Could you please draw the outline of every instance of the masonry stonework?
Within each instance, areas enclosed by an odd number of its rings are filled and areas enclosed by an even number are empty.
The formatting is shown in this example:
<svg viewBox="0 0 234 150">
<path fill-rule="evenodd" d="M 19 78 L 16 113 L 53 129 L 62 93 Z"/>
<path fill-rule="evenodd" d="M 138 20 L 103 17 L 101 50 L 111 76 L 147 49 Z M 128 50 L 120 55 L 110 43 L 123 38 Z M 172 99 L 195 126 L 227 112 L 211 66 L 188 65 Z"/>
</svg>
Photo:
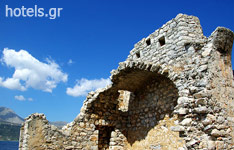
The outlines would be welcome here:
<svg viewBox="0 0 234 150">
<path fill-rule="evenodd" d="M 89 93 L 81 109 L 80 114 L 76 117 L 74 121 L 68 124 L 60 130 L 54 126 L 50 125 L 43 114 L 33 114 L 26 118 L 21 130 L 19 150 L 45 150 L 49 149 L 62 150 L 159 150 L 225 150 L 234 149 L 234 83 L 231 62 L 231 54 L 234 36 L 233 32 L 226 28 L 222 27 L 218 27 L 208 38 L 203 35 L 202 29 L 198 17 L 190 16 L 183 14 L 178 14 L 176 17 L 148 36 L 137 43 L 131 51 L 125 62 L 119 63 L 119 67 L 111 72 L 111 76 L 112 84 L 102 89 Z"/>
</svg>

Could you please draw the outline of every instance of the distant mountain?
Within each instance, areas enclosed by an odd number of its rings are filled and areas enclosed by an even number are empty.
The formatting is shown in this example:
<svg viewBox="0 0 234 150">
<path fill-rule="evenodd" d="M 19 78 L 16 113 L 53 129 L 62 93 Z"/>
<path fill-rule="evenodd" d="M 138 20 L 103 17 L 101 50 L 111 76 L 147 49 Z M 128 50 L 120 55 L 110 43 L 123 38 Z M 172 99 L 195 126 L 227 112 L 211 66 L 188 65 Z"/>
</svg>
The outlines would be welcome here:
<svg viewBox="0 0 234 150">
<path fill-rule="evenodd" d="M 20 124 L 24 122 L 24 119 L 17 115 L 14 111 L 9 108 L 4 107 L 0 107 L 0 122 L 6 122 L 16 124 Z"/>
<path fill-rule="evenodd" d="M 0 140 L 3 141 L 18 141 L 20 132 L 21 123 L 23 123 L 24 119 L 19 116 L 12 110 L 8 108 L 4 107 L 0 107 Z"/>
<path fill-rule="evenodd" d="M 49 123 L 58 127 L 58 128 L 62 128 L 63 126 L 67 125 L 67 122 L 59 121 L 55 121 L 57 122 L 51 122 Z"/>
</svg>

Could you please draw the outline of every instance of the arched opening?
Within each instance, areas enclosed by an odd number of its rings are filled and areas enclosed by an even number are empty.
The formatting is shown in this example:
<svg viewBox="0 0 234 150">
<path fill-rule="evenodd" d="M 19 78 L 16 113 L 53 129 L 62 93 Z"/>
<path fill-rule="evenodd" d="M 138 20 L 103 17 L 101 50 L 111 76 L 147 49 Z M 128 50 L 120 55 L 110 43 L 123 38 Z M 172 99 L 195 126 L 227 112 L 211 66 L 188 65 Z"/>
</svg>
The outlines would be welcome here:
<svg viewBox="0 0 234 150">
<path fill-rule="evenodd" d="M 174 123 L 177 119 L 175 115 L 173 115 L 174 108 L 177 104 L 178 95 L 178 91 L 172 81 L 165 77 L 160 75 L 158 75 L 146 82 L 141 88 L 134 92 L 134 98 L 130 99 L 128 106 L 128 113 L 127 117 L 128 117 L 125 129 L 127 132 L 125 133 L 126 139 L 126 148 L 135 150 L 140 149 L 158 149 L 156 148 L 165 149 L 172 149 L 175 147 L 184 145 L 182 141 L 180 144 L 178 144 L 180 138 L 178 133 L 176 133 L 170 130 L 170 126 L 174 126 Z M 178 142 L 174 145 L 170 143 Z"/>
<path fill-rule="evenodd" d="M 170 130 L 170 127 L 174 126 L 177 120 L 177 116 L 173 114 L 174 109 L 177 104 L 178 94 L 178 90 L 175 85 L 170 79 L 163 75 L 148 71 L 137 69 L 131 70 L 129 69 L 122 72 L 117 84 L 120 89 L 126 91 L 125 96 L 127 92 L 126 101 L 121 94 L 123 101 L 128 102 L 124 108 L 129 111 L 122 112 L 125 119 L 120 120 L 122 126 L 118 129 L 123 133 L 126 139 L 124 147 L 127 149 L 135 149 L 133 150 L 142 149 L 176 149 L 181 146 L 183 146 L 184 142 L 180 137 L 178 132 L 174 132 Z"/>
<path fill-rule="evenodd" d="M 173 82 L 168 78 L 163 75 L 148 71 L 137 69 L 128 69 L 128 68 L 118 74 L 118 77 L 115 77 L 113 88 L 100 95 L 98 101 L 95 102 L 92 112 L 96 114 L 98 119 L 95 123 L 96 127 L 99 126 L 100 132 L 106 132 L 108 138 L 102 138 L 101 143 L 109 143 L 109 147 L 100 149 L 127 149 L 131 150 L 154 149 L 177 149 L 184 145 L 184 140 L 179 136 L 179 132 L 171 131 L 171 127 L 176 125 L 178 121 L 177 116 L 173 114 L 174 109 L 177 104 L 178 94 L 178 90 Z M 111 133 L 106 130 L 102 130 L 103 126 L 111 127 Z"/>
</svg>

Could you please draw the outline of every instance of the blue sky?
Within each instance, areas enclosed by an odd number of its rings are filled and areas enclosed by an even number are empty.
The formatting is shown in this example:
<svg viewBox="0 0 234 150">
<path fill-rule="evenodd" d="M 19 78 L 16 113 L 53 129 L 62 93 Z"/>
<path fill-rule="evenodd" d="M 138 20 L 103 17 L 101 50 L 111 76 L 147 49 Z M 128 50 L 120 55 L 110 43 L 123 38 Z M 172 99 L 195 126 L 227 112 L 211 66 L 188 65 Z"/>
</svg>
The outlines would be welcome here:
<svg viewBox="0 0 234 150">
<path fill-rule="evenodd" d="M 172 0 L 163 1 L 149 0 L 111 0 L 94 1 L 88 0 L 72 0 L 68 1 L 62 0 L 27 0 L 21 1 L 5 0 L 0 2 L 0 55 L 1 59 L 0 70 L 0 96 L 0 106 L 8 107 L 12 109 L 23 118 L 35 112 L 44 113 L 49 121 L 56 121 L 60 120 L 69 122 L 73 120 L 79 112 L 85 98 L 86 92 L 109 83 L 110 70 L 117 68 L 119 62 L 124 61 L 136 42 L 149 35 L 168 21 L 175 17 L 179 13 L 183 13 L 199 17 L 203 30 L 205 36 L 209 36 L 213 32 L 217 26 L 224 26 L 234 31 L 234 0 Z M 64 8 L 61 12 L 61 16 L 55 19 L 51 19 L 44 17 L 5 17 L 5 8 L 7 4 L 9 8 L 34 8 L 35 5 L 44 9 L 55 8 Z M 25 59 L 17 59 L 20 57 Z"/>
</svg>

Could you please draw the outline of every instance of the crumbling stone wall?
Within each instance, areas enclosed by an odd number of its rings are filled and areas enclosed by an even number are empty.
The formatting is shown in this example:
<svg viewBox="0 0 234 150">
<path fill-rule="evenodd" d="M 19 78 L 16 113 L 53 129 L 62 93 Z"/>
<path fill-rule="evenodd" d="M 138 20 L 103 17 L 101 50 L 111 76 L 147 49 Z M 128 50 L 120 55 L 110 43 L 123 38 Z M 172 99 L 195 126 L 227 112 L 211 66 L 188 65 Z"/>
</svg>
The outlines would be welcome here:
<svg viewBox="0 0 234 150">
<path fill-rule="evenodd" d="M 111 76 L 112 84 L 102 89 L 89 93 L 81 109 L 80 113 L 75 120 L 60 130 L 55 127 L 50 125 L 43 114 L 33 114 L 27 118 L 21 129 L 20 143 L 19 150 L 45 149 L 90 150 L 102 150 L 106 149 L 115 150 L 160 149 L 164 150 L 168 149 L 172 150 L 203 149 L 212 150 L 219 149 L 234 149 L 234 84 L 231 66 L 231 53 L 233 41 L 233 32 L 228 29 L 219 26 L 208 38 L 203 35 L 201 26 L 198 17 L 179 14 L 176 17 L 151 34 L 146 38 L 144 38 L 136 44 L 125 61 L 120 63 L 118 68 L 112 71 Z"/>
</svg>

